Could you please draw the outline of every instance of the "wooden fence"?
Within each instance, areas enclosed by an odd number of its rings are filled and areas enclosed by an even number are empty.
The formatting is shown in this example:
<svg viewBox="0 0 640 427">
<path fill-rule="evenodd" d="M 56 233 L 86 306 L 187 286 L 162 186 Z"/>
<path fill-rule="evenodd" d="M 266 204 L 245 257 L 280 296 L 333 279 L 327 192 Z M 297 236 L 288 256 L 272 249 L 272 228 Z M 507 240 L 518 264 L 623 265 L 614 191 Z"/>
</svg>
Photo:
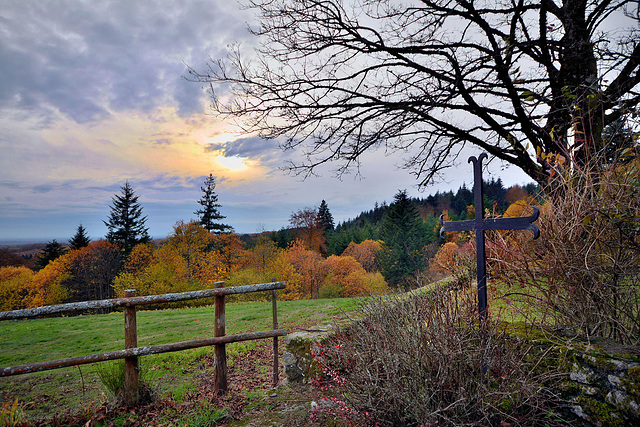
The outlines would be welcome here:
<svg viewBox="0 0 640 427">
<path fill-rule="evenodd" d="M 215 346 L 215 359 L 214 363 L 215 377 L 214 389 L 216 393 L 224 393 L 228 390 L 227 377 L 226 344 L 236 342 L 270 338 L 274 339 L 273 382 L 275 388 L 278 377 L 278 337 L 286 335 L 288 330 L 278 328 L 276 297 L 276 290 L 285 288 L 285 282 L 275 282 L 270 283 L 224 288 L 222 282 L 216 282 L 216 288 L 198 291 L 148 296 L 135 296 L 135 290 L 126 290 L 124 298 L 120 298 L 96 301 L 88 301 L 4 312 L 0 312 L 0 320 L 22 319 L 61 313 L 84 311 L 94 309 L 102 309 L 124 307 L 125 339 L 125 350 L 120 350 L 58 360 L 1 368 L 0 377 L 23 374 L 84 364 L 120 359 L 125 359 L 125 373 L 124 396 L 127 404 L 135 404 L 138 400 L 139 379 L 138 374 L 138 358 L 142 356 L 183 350 L 207 346 Z M 214 314 L 215 318 L 214 337 L 189 341 L 143 347 L 137 347 L 136 305 L 158 304 L 214 297 Z M 225 335 L 225 295 L 257 292 L 272 291 L 273 329 L 268 331 Z"/>
</svg>

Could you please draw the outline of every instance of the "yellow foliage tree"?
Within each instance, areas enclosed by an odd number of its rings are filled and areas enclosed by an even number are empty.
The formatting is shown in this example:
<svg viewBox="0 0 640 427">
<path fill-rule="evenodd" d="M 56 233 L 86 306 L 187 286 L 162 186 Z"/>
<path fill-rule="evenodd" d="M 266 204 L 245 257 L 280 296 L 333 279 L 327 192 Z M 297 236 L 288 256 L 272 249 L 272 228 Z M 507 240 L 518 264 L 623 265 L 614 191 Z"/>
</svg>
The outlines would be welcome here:
<svg viewBox="0 0 640 427">
<path fill-rule="evenodd" d="M 30 291 L 31 291 L 32 281 L 34 275 L 33 271 L 26 267 L 22 266 L 8 266 L 0 268 L 0 311 L 7 311 L 26 308 L 28 303 Z"/>
<path fill-rule="evenodd" d="M 66 283 L 72 276 L 69 264 L 70 253 L 50 262 L 44 269 L 39 271 L 34 275 L 27 305 L 27 308 L 58 304 L 62 303 L 68 300 L 71 295 Z"/>
</svg>

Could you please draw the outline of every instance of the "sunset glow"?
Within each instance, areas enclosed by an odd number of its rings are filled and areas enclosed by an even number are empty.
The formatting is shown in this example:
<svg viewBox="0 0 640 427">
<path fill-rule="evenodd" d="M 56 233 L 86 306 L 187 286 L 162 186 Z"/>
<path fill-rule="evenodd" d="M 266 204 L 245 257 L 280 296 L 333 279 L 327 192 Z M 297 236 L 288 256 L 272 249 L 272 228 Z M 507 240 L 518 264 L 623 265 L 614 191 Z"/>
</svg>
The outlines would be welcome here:
<svg viewBox="0 0 640 427">
<path fill-rule="evenodd" d="M 217 161 L 225 167 L 233 171 L 240 171 L 246 169 L 245 159 L 236 156 L 226 157 L 222 156 L 218 156 Z"/>
</svg>

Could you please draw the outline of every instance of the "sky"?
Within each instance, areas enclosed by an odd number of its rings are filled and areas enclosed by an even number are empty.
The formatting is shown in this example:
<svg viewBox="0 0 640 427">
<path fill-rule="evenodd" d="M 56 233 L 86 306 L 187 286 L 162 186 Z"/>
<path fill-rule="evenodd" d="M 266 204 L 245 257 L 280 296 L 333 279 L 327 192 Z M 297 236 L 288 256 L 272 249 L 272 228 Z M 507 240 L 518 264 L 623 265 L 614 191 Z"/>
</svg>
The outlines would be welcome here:
<svg viewBox="0 0 640 427">
<path fill-rule="evenodd" d="M 226 223 L 242 234 L 287 227 L 292 212 L 326 201 L 336 222 L 347 220 L 383 201 L 391 202 L 398 190 L 406 189 L 410 196 L 425 197 L 438 191 L 456 190 L 464 183 L 472 187 L 472 167 L 462 155 L 459 169 L 452 169 L 439 183 L 420 191 L 413 175 L 401 168 L 402 155 L 378 151 L 365 154 L 359 173 L 336 178 L 331 166 L 319 171 L 320 175 L 303 180 L 280 169 L 301 153 L 280 151 L 276 142 L 241 133 L 233 124 L 213 115 L 205 88 L 185 78 L 188 66 L 203 72 L 209 59 L 224 58 L 231 43 L 250 51 L 258 42 L 248 31 L 246 26 L 256 22 L 252 12 L 229 0 L 87 0 L 0 0 L 0 242 L 68 240 L 81 223 L 93 239 L 103 238 L 112 198 L 128 180 L 139 198 L 152 238 L 166 238 L 177 222 L 195 219 L 204 179 L 211 173 L 216 179 L 216 191 Z M 505 185 L 522 184 L 532 181 L 521 171 L 495 162 L 491 164 L 485 178 L 501 178 Z"/>
</svg>

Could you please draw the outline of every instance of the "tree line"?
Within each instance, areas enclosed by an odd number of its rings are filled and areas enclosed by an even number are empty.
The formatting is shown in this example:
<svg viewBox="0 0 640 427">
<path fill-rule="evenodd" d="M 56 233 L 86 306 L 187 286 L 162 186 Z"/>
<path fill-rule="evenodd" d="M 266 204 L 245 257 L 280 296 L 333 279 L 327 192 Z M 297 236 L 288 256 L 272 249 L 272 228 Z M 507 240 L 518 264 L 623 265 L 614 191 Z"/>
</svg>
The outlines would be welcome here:
<svg viewBox="0 0 640 427">
<path fill-rule="evenodd" d="M 288 227 L 276 232 L 266 232 L 251 236 L 240 236 L 223 222 L 213 175 L 209 175 L 201 189 L 200 209 L 194 212 L 198 220 L 178 221 L 167 238 L 158 242 L 151 242 L 139 197 L 127 181 L 121 188 L 121 192 L 113 197 L 108 218 L 103 222 L 108 230 L 103 240 L 91 242 L 82 224 L 66 246 L 54 240 L 47 244 L 34 269 L 16 265 L 0 267 L 0 288 L 4 310 L 65 302 L 109 298 L 123 295 L 124 289 L 136 289 L 140 295 L 188 291 L 212 287 L 216 281 L 223 280 L 230 286 L 279 280 L 286 281 L 289 287 L 280 293 L 283 299 L 356 296 L 387 293 L 397 289 L 413 288 L 422 285 L 425 279 L 447 273 L 441 268 L 435 268 L 432 261 L 440 249 L 438 215 L 443 214 L 449 219 L 464 219 L 473 215 L 471 191 L 462 185 L 456 192 L 440 192 L 421 199 L 409 197 L 406 191 L 398 191 L 389 205 L 384 202 L 352 219 L 336 224 L 326 201 L 322 200 L 318 207 L 307 207 L 291 213 Z M 534 185 L 506 189 L 499 179 L 485 182 L 486 208 L 500 213 L 513 201 L 534 197 L 539 188 Z"/>
</svg>

